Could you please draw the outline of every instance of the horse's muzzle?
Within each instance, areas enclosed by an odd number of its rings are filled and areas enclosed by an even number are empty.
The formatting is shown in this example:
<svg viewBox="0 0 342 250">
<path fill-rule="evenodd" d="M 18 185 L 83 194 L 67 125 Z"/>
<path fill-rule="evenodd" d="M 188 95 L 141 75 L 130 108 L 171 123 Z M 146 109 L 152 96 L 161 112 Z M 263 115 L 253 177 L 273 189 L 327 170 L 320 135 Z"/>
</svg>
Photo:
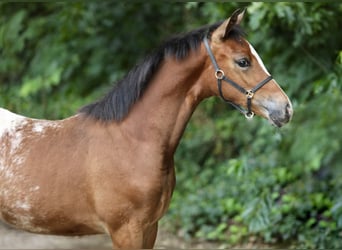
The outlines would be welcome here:
<svg viewBox="0 0 342 250">
<path fill-rule="evenodd" d="M 293 113 L 293 111 L 291 103 L 288 103 L 284 106 L 286 107 L 282 110 L 270 110 L 269 113 L 269 119 L 273 125 L 278 126 L 276 127 L 281 127 L 290 121 L 292 117 Z"/>
</svg>

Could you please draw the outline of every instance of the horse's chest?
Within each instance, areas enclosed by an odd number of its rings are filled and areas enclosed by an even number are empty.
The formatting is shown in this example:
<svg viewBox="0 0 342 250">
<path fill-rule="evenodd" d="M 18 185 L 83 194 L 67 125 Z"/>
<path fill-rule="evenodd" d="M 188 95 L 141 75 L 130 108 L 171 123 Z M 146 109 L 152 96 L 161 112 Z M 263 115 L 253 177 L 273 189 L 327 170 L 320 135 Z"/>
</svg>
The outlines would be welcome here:
<svg viewBox="0 0 342 250">
<path fill-rule="evenodd" d="M 152 171 L 141 165 L 134 170 L 129 170 L 129 166 L 123 169 L 127 170 L 126 178 L 114 178 L 118 176 L 117 172 L 112 173 L 113 178 L 108 179 L 109 182 L 103 179 L 94 181 L 94 185 L 99 188 L 94 197 L 97 209 L 100 214 L 105 213 L 105 216 L 100 215 L 100 217 L 104 217 L 113 216 L 112 220 L 120 224 L 135 218 L 147 224 L 152 224 L 159 220 L 165 213 L 169 206 L 175 183 L 175 178 L 173 165 L 167 172 L 159 172 L 161 168 L 155 167 Z"/>
<path fill-rule="evenodd" d="M 169 206 L 174 188 L 175 184 L 175 179 L 174 170 L 172 167 L 172 169 L 162 180 L 161 185 L 162 186 L 158 187 L 158 192 L 157 190 L 150 195 L 150 199 L 146 199 L 147 203 L 146 205 L 151 207 L 149 208 L 151 208 L 149 216 L 155 220 L 156 221 L 160 219 L 166 212 Z"/>
</svg>

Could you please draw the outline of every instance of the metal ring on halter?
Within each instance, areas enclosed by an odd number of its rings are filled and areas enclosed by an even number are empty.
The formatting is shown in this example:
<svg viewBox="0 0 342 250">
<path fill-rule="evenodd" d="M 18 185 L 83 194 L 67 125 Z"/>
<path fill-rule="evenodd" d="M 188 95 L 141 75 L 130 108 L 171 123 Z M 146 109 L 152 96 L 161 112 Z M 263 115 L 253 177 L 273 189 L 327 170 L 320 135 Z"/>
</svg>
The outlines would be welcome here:
<svg viewBox="0 0 342 250">
<path fill-rule="evenodd" d="M 252 119 L 254 116 L 255 115 L 253 111 L 246 111 L 248 112 L 244 112 L 246 113 L 244 114 L 247 119 Z"/>
<path fill-rule="evenodd" d="M 216 79 L 221 80 L 223 79 L 225 75 L 223 71 L 224 70 L 219 69 L 215 71 L 215 75 Z"/>
<path fill-rule="evenodd" d="M 247 98 L 250 99 L 252 99 L 254 95 L 254 92 L 251 90 L 247 90 L 249 91 L 245 91 L 247 92 L 245 93 Z"/>
</svg>

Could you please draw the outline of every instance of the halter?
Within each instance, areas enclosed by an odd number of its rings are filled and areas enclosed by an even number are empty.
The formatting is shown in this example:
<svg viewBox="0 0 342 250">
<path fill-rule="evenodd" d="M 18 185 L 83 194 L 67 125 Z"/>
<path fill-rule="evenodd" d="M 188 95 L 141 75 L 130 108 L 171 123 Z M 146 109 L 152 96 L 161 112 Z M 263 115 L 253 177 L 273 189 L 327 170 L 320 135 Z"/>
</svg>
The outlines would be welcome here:
<svg viewBox="0 0 342 250">
<path fill-rule="evenodd" d="M 218 88 L 220 96 L 225 102 L 233 106 L 234 107 L 243 114 L 244 114 L 247 119 L 251 119 L 254 117 L 254 113 L 251 109 L 252 104 L 252 100 L 255 93 L 273 78 L 271 75 L 259 83 L 253 88 L 249 90 L 247 90 L 232 80 L 226 77 L 224 72 L 218 65 L 215 58 L 209 45 L 207 36 L 205 36 L 203 40 L 204 43 L 207 51 L 215 69 L 215 77 L 217 80 Z M 223 80 L 228 83 L 242 93 L 246 95 L 247 101 L 247 110 L 246 110 L 242 107 L 230 101 L 224 97 L 222 90 L 222 80 Z"/>
</svg>

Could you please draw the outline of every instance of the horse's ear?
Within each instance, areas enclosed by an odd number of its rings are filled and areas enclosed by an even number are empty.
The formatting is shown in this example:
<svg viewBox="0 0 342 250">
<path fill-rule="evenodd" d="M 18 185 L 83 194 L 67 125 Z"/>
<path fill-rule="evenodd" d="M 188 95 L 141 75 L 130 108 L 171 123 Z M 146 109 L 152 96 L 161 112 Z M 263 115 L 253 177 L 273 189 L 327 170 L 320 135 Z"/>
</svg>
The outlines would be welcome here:
<svg viewBox="0 0 342 250">
<path fill-rule="evenodd" d="M 242 20 L 246 9 L 237 9 L 237 10 L 233 12 L 233 14 L 216 29 L 213 34 L 213 37 L 222 40 L 228 38 L 229 34 L 229 33 L 235 25 L 239 25 L 241 21 Z"/>
</svg>

